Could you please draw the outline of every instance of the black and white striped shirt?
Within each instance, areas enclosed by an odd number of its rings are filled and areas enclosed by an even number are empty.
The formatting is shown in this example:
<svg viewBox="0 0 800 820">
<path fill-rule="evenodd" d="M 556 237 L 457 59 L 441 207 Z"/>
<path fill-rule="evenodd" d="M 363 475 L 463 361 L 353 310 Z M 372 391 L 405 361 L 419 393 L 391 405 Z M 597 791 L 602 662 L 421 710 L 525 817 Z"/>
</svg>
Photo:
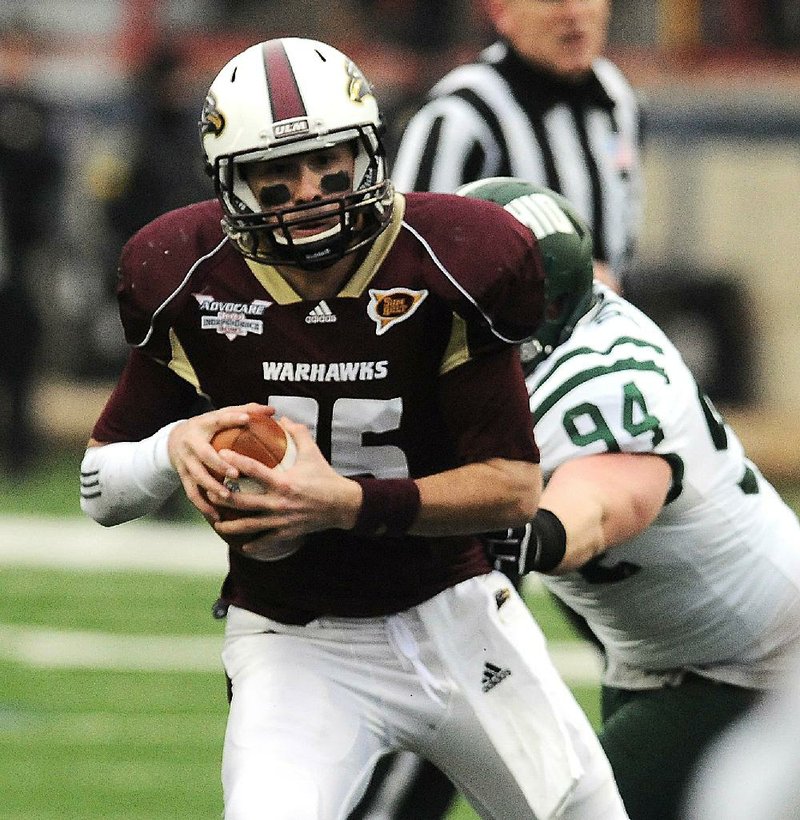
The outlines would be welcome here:
<svg viewBox="0 0 800 820">
<path fill-rule="evenodd" d="M 567 82 L 524 61 L 502 41 L 483 50 L 477 62 L 456 67 L 432 88 L 428 102 L 410 120 L 400 143 L 391 178 L 399 190 L 452 191 L 465 182 L 492 176 L 518 176 L 564 194 L 593 228 L 596 258 L 609 264 L 618 278 L 629 268 L 638 238 L 642 211 L 640 155 L 640 110 L 636 95 L 619 69 L 605 57 L 596 60 L 589 78 L 579 83 Z"/>
</svg>

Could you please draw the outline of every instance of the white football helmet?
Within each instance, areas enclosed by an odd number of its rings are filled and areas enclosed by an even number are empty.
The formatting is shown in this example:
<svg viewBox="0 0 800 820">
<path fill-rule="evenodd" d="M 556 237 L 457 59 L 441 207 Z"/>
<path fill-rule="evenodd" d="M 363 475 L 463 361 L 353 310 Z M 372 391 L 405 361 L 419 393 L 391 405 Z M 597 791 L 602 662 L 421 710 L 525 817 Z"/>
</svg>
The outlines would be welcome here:
<svg viewBox="0 0 800 820">
<path fill-rule="evenodd" d="M 224 211 L 223 229 L 244 255 L 269 264 L 289 264 L 312 270 L 324 267 L 372 241 L 388 225 L 392 208 L 393 188 L 386 175 L 381 116 L 369 83 L 352 60 L 331 46 L 310 39 L 279 38 L 254 45 L 237 55 L 223 68 L 210 87 L 201 115 L 200 130 L 207 166 Z M 242 165 L 330 147 L 348 141 L 355 150 L 355 168 L 352 190 L 328 196 L 313 202 L 263 210 L 242 175 Z M 336 203 L 340 222 L 333 228 L 301 239 L 293 238 L 290 230 L 315 222 L 320 205 Z"/>
</svg>

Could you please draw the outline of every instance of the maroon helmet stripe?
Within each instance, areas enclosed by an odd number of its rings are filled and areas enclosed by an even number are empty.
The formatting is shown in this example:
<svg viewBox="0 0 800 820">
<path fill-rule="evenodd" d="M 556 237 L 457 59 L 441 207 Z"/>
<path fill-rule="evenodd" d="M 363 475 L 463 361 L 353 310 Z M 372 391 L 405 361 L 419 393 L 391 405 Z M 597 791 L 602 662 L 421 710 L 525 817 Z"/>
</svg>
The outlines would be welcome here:
<svg viewBox="0 0 800 820">
<path fill-rule="evenodd" d="M 282 41 L 274 40 L 265 44 L 263 49 L 268 91 L 272 112 L 273 123 L 305 116 L 306 110 L 298 87 L 297 82 Z"/>
</svg>

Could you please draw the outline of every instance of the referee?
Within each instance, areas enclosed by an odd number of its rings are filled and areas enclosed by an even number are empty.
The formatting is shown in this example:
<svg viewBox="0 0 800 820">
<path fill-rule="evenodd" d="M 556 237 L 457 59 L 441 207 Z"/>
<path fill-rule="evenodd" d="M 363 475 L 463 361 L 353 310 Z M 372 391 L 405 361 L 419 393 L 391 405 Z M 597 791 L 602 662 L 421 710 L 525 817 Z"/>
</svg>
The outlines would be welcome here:
<svg viewBox="0 0 800 820">
<path fill-rule="evenodd" d="M 640 109 L 634 92 L 620 70 L 601 54 L 606 44 L 611 0 L 486 0 L 485 6 L 501 39 L 483 51 L 476 62 L 456 67 L 432 88 L 427 103 L 411 118 L 400 142 L 391 177 L 399 190 L 453 191 L 463 183 L 490 176 L 517 176 L 558 191 L 567 197 L 592 227 L 595 243 L 596 275 L 618 289 L 621 277 L 629 270 L 637 242 L 641 218 Z"/>
<path fill-rule="evenodd" d="M 427 103 L 411 118 L 403 134 L 392 169 L 392 180 L 399 191 L 423 190 L 452 192 L 464 183 L 491 176 L 518 176 L 566 195 L 593 230 L 596 277 L 617 290 L 633 259 L 639 235 L 642 206 L 642 181 L 640 164 L 641 112 L 635 93 L 619 69 L 601 55 L 606 46 L 611 0 L 483 0 L 500 40 L 483 51 L 476 62 L 456 67 L 431 89 Z M 456 792 L 452 784 L 432 765 L 407 753 L 381 760 L 366 795 L 349 820 L 438 820 L 444 816 Z"/>
</svg>

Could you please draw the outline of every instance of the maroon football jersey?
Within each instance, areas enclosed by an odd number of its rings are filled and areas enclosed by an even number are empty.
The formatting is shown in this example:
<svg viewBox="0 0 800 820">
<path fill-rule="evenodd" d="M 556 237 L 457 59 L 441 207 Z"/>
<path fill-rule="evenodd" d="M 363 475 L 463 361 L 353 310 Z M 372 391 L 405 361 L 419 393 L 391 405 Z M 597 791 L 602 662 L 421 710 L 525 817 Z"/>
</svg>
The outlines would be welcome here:
<svg viewBox="0 0 800 820">
<path fill-rule="evenodd" d="M 218 203 L 210 201 L 171 212 L 141 230 L 123 250 L 119 294 L 122 321 L 134 353 L 93 434 L 99 441 L 137 439 L 190 412 L 191 386 L 218 407 L 255 401 L 275 406 L 278 412 L 308 426 L 325 456 L 340 474 L 391 478 L 418 477 L 493 457 L 538 461 L 523 381 L 515 349 L 507 343 L 529 336 L 541 320 L 543 271 L 533 236 L 516 220 L 492 203 L 439 194 L 397 195 L 394 218 L 355 273 L 335 297 L 316 301 L 302 300 L 274 268 L 246 261 L 221 233 Z M 284 622 L 302 623 L 320 615 L 374 616 L 407 609 L 459 581 L 490 570 L 478 539 L 470 537 L 427 538 L 411 536 L 375 539 L 332 530 L 306 536 L 302 550 L 278 562 L 259 562 L 231 549 L 224 595 L 227 601 Z"/>
</svg>

